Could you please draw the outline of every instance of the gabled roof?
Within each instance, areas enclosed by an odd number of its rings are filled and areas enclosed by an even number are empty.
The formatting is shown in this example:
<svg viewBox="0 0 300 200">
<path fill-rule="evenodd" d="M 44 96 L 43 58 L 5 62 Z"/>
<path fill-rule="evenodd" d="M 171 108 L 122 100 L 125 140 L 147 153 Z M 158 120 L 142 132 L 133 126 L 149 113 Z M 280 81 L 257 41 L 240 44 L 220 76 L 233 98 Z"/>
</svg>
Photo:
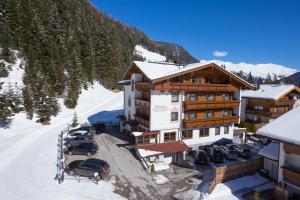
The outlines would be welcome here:
<svg viewBox="0 0 300 200">
<path fill-rule="evenodd" d="M 262 156 L 266 157 L 275 161 L 278 161 L 279 155 L 279 150 L 280 146 L 278 142 L 271 142 L 271 143 L 264 147 L 260 150 L 259 150 L 258 154 Z"/>
<path fill-rule="evenodd" d="M 232 77 L 237 81 L 240 83 L 242 83 L 245 87 L 250 89 L 254 89 L 254 85 L 251 84 L 230 72 L 228 71 L 224 68 L 219 66 L 214 63 L 195 63 L 184 66 L 180 66 L 173 64 L 157 63 L 153 63 L 138 61 L 134 61 L 130 67 L 129 67 L 124 76 L 123 79 L 128 79 L 128 73 L 130 73 L 130 69 L 136 67 L 146 76 L 153 82 L 156 82 L 169 78 L 199 70 L 211 67 L 213 66 L 226 74 Z"/>
<path fill-rule="evenodd" d="M 241 91 L 241 97 L 252 98 L 267 99 L 271 99 L 276 100 L 286 94 L 295 89 L 296 90 L 298 90 L 300 94 L 300 92 L 299 88 L 294 85 L 290 84 L 285 84 L 287 85 L 281 84 L 262 84 L 259 89 L 254 91 L 252 90 L 247 90 Z"/>
<path fill-rule="evenodd" d="M 256 134 L 264 136 L 277 140 L 289 143 L 300 145 L 300 139 L 299 135 L 300 131 L 299 125 L 300 119 L 300 106 L 297 107 L 284 114 L 278 118 L 268 124 L 257 130 Z"/>
</svg>

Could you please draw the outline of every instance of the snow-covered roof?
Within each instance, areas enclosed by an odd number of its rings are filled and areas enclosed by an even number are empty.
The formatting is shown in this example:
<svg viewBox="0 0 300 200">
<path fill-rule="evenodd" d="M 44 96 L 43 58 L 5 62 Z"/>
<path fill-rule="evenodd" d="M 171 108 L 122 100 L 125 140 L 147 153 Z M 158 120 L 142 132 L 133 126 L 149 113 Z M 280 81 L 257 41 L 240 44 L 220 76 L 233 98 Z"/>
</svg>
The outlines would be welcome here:
<svg viewBox="0 0 300 200">
<path fill-rule="evenodd" d="M 140 149 L 137 149 L 138 154 L 143 158 L 146 157 L 155 155 L 160 154 L 161 154 L 163 153 L 158 151 L 154 151 L 138 148 Z"/>
<path fill-rule="evenodd" d="M 275 142 L 273 142 L 269 144 L 260 150 L 258 154 L 260 155 L 276 161 L 278 161 L 279 153 L 279 143 Z"/>
<path fill-rule="evenodd" d="M 164 74 L 168 74 L 171 72 L 177 71 L 181 66 L 180 66 L 173 64 L 156 63 L 150 62 L 134 61 L 134 63 L 148 78 L 152 80 L 155 79 L 162 77 Z"/>
<path fill-rule="evenodd" d="M 268 124 L 257 130 L 257 134 L 285 142 L 300 145 L 299 129 L 300 115 L 300 106 L 297 107 L 284 114 L 278 118 Z"/>
<path fill-rule="evenodd" d="M 272 99 L 276 100 L 277 99 L 294 88 L 295 88 L 295 85 L 289 84 L 262 84 L 258 90 L 247 90 L 241 91 L 241 97 L 253 98 L 266 99 Z"/>
<path fill-rule="evenodd" d="M 134 61 L 134 64 L 151 80 L 155 80 L 177 74 L 186 72 L 190 70 L 196 69 L 201 69 L 201 67 L 205 67 L 210 64 L 215 64 L 213 63 L 195 63 L 184 66 L 179 66 L 174 64 L 168 63 L 158 63 L 148 62 L 138 61 Z M 252 85 L 224 68 L 219 68 L 223 70 L 240 81 L 246 84 L 250 85 Z M 129 69 L 128 69 L 126 73 L 124 74 L 126 75 Z"/>
</svg>

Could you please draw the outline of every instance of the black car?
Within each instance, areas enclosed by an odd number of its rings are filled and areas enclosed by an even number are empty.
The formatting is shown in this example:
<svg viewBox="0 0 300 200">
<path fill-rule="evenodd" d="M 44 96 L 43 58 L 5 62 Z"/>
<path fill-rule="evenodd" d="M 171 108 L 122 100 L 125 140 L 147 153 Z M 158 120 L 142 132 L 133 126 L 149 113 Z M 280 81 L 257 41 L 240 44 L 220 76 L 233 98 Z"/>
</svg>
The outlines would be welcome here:
<svg viewBox="0 0 300 200">
<path fill-rule="evenodd" d="M 93 159 L 81 160 L 77 160 L 70 163 L 65 170 L 69 175 L 79 175 L 84 177 L 95 178 L 96 180 L 100 180 L 105 177 L 109 175 L 110 171 L 110 167 L 106 161 L 101 160 L 91 158 Z"/>
<path fill-rule="evenodd" d="M 228 147 L 224 146 L 219 146 L 220 151 L 221 151 L 226 158 L 226 159 L 231 160 L 237 160 L 238 158 L 238 152 L 235 150 L 230 150 Z"/>
<path fill-rule="evenodd" d="M 206 152 L 203 150 L 198 150 L 198 154 L 196 159 L 196 163 L 199 164 L 208 164 L 210 161 L 210 159 Z"/>
<path fill-rule="evenodd" d="M 93 137 L 93 133 L 90 132 L 85 130 L 77 130 L 75 131 L 71 131 L 65 136 L 65 140 L 71 139 L 79 136 L 86 136 Z"/>
<path fill-rule="evenodd" d="M 71 154 L 78 155 L 85 155 L 90 156 L 96 153 L 98 149 L 98 146 L 94 143 L 81 143 L 77 145 L 73 145 L 66 148 L 64 152 L 69 155 L 73 155 Z"/>
<path fill-rule="evenodd" d="M 75 133 L 73 132 L 84 131 L 88 132 L 93 135 L 94 133 L 95 135 L 95 131 L 96 132 L 94 127 L 90 126 L 81 126 L 81 127 L 74 129 L 70 130 L 69 133 L 70 134 Z"/>
<path fill-rule="evenodd" d="M 240 157 L 245 158 L 250 158 L 251 156 L 251 151 L 249 146 L 245 144 L 237 145 L 239 144 L 230 144 L 226 146 L 231 150 L 233 150 L 237 152 Z"/>
<path fill-rule="evenodd" d="M 66 138 L 64 139 L 65 141 L 64 145 L 68 147 L 73 145 L 77 145 L 81 143 L 90 143 L 94 142 L 94 141 L 93 137 L 90 136 L 80 135 L 78 136 L 77 136 L 73 138 Z"/>
<path fill-rule="evenodd" d="M 218 148 L 214 146 L 209 146 L 208 148 L 207 146 L 207 151 L 206 151 L 210 158 L 210 160 L 211 160 L 215 163 L 223 163 L 224 160 L 223 155 L 219 148 Z"/>
</svg>

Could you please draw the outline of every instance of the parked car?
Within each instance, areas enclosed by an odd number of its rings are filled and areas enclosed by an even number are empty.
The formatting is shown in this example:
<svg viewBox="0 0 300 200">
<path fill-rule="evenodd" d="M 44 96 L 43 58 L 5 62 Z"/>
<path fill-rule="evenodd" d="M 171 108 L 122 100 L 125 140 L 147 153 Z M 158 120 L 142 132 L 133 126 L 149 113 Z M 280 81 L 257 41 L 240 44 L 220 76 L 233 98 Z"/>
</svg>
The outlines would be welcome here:
<svg viewBox="0 0 300 200">
<path fill-rule="evenodd" d="M 95 135 L 96 131 L 94 127 L 90 126 L 81 126 L 81 127 L 74 129 L 70 130 L 69 133 L 70 134 L 74 132 L 83 131 L 89 132 L 89 133 L 93 135 L 94 133 Z"/>
<path fill-rule="evenodd" d="M 81 143 L 77 145 L 73 145 L 66 148 L 64 152 L 69 155 L 73 155 L 71 154 L 78 155 L 85 155 L 89 156 L 89 157 L 97 152 L 98 148 L 98 146 L 94 143 Z"/>
<path fill-rule="evenodd" d="M 214 162 L 215 163 L 223 163 L 224 160 L 222 152 L 217 148 L 214 146 L 209 146 L 208 148 L 207 146 L 207 151 L 206 151 L 208 154 L 210 158 L 210 160 Z"/>
<path fill-rule="evenodd" d="M 221 151 L 226 158 L 226 159 L 231 160 L 237 160 L 238 158 L 238 152 L 235 150 L 230 150 L 228 147 L 224 146 L 219 146 L 220 151 Z"/>
<path fill-rule="evenodd" d="M 109 175 L 110 171 L 110 167 L 108 163 L 105 161 L 97 159 L 91 158 L 93 159 L 81 160 L 77 160 L 70 163 L 65 170 L 69 175 L 78 175 L 91 178 L 95 178 L 96 180 L 100 180 L 104 178 Z"/>
<path fill-rule="evenodd" d="M 196 159 L 196 163 L 199 164 L 208 164 L 210 161 L 210 159 L 206 152 L 203 150 L 198 150 L 198 155 Z"/>
<path fill-rule="evenodd" d="M 251 151 L 249 146 L 245 144 L 237 145 L 239 144 L 230 144 L 226 146 L 231 150 L 233 150 L 237 151 L 238 155 L 241 157 L 246 158 L 250 158 L 251 156 Z"/>
<path fill-rule="evenodd" d="M 65 141 L 64 145 L 68 147 L 73 145 L 77 145 L 81 143 L 93 143 L 94 141 L 93 137 L 89 136 L 82 135 L 78 136 L 77 136 L 73 138 L 66 138 Z"/>
<path fill-rule="evenodd" d="M 65 140 L 74 138 L 80 136 L 86 136 L 93 137 L 93 133 L 90 132 L 85 130 L 78 130 L 76 131 L 71 131 L 65 136 Z"/>
</svg>

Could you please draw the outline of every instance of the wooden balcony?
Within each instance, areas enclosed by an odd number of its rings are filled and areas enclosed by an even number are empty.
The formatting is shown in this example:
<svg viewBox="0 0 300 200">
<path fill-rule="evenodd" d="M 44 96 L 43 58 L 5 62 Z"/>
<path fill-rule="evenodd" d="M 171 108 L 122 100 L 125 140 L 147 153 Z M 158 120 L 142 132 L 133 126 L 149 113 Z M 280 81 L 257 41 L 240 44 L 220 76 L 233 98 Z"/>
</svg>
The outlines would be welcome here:
<svg viewBox="0 0 300 200">
<path fill-rule="evenodd" d="M 249 108 L 247 108 L 246 111 L 247 114 L 251 114 L 256 115 L 268 117 L 272 118 L 276 118 L 284 114 L 286 112 L 271 112 L 263 110 L 256 110 Z"/>
<path fill-rule="evenodd" d="M 135 99 L 135 103 L 136 107 L 147 108 L 145 109 L 150 109 L 150 102 L 146 100 L 139 99 Z"/>
<path fill-rule="evenodd" d="M 295 100 L 282 100 L 280 101 L 275 101 L 275 105 L 278 106 L 292 106 L 295 102 Z"/>
<path fill-rule="evenodd" d="M 286 143 L 284 143 L 283 148 L 286 153 L 293 154 L 300 156 L 300 146 Z"/>
<path fill-rule="evenodd" d="M 138 90 L 150 90 L 151 85 L 150 84 L 149 82 L 139 82 L 135 83 L 135 89 Z"/>
<path fill-rule="evenodd" d="M 240 101 L 236 100 L 228 100 L 224 101 L 192 101 L 188 102 L 188 101 L 183 102 L 184 104 L 184 109 L 187 110 L 204 109 L 209 109 L 226 108 L 232 108 L 239 107 L 239 105 Z"/>
<path fill-rule="evenodd" d="M 150 124 L 149 119 L 149 117 L 141 115 L 136 115 L 135 118 L 138 123 L 148 128 L 149 128 Z"/>
<path fill-rule="evenodd" d="M 221 118 L 217 118 L 199 119 L 185 119 L 183 120 L 183 124 L 184 128 L 191 128 L 205 126 L 210 126 L 225 125 L 229 125 L 233 123 L 238 123 L 239 119 L 239 117 L 237 116 L 229 116 Z"/>
<path fill-rule="evenodd" d="M 184 83 L 169 83 L 171 84 L 163 85 L 157 85 L 153 86 L 153 89 L 158 90 L 178 91 L 210 91 L 215 92 L 213 91 L 229 92 L 233 92 L 238 90 L 238 89 L 229 84 L 202 84 Z"/>
<path fill-rule="evenodd" d="M 300 170 L 298 169 L 293 168 L 288 166 L 284 166 L 282 167 L 283 169 L 283 177 L 284 181 L 288 182 L 298 187 L 300 187 Z"/>
</svg>

